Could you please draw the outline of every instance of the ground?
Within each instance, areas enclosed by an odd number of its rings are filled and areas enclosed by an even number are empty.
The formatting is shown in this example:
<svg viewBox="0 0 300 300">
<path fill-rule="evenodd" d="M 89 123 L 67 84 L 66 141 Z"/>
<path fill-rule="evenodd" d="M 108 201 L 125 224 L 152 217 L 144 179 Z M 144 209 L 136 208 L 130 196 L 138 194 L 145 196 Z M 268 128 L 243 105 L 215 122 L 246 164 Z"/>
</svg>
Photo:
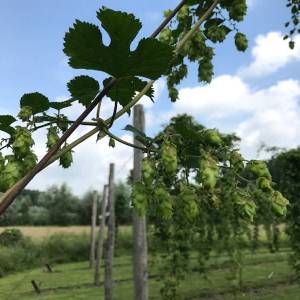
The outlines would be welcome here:
<svg viewBox="0 0 300 300">
<path fill-rule="evenodd" d="M 197 300 L 198 299 L 227 299 L 246 299 L 277 300 L 281 299 L 292 300 L 300 300 L 300 287 L 294 283 L 292 270 L 288 264 L 289 249 L 285 248 L 278 253 L 272 254 L 262 250 L 257 254 L 247 253 L 245 260 L 243 290 L 234 296 L 230 283 L 227 279 L 228 271 L 226 264 L 226 257 L 214 257 L 211 261 L 211 265 L 206 279 L 194 269 L 182 284 L 180 288 L 180 293 L 183 299 Z M 0 299 L 11 300 L 47 299 L 51 300 L 84 299 L 103 299 L 103 287 L 97 288 L 93 286 L 93 271 L 88 268 L 88 262 L 77 263 L 58 265 L 52 266 L 54 271 L 52 274 L 42 268 L 20 273 L 10 275 L 0 279 Z M 115 266 L 114 270 L 115 286 L 114 299 L 132 299 L 132 270 L 131 257 L 124 255 L 115 259 Z M 160 299 L 159 292 L 160 283 L 157 274 L 156 265 L 152 258 L 150 265 L 150 299 Z M 31 284 L 31 280 L 35 280 L 38 284 L 42 292 L 38 296 L 34 291 Z M 196 267 L 196 256 L 192 260 L 193 267 Z"/>
</svg>

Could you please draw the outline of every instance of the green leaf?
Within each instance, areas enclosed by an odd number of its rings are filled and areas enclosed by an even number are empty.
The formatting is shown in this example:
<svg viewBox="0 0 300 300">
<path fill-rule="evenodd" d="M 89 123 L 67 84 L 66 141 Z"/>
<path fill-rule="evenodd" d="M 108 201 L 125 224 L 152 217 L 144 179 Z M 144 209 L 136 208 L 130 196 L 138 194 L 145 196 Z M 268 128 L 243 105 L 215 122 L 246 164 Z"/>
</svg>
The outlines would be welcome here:
<svg viewBox="0 0 300 300">
<path fill-rule="evenodd" d="M 69 58 L 69 63 L 73 68 L 82 69 L 89 69 L 103 71 L 117 78 L 132 76 L 140 76 L 152 79 L 157 79 L 166 71 L 173 56 L 173 49 L 168 45 L 164 44 L 153 38 L 142 39 L 134 52 L 129 49 L 132 42 L 141 28 L 141 22 L 131 14 L 103 8 L 96 14 L 103 27 L 107 32 L 111 40 L 108 46 L 103 44 L 101 31 L 96 25 L 76 20 L 74 26 L 65 34 L 64 51 Z"/>
<path fill-rule="evenodd" d="M 80 76 L 76 77 L 68 83 L 68 87 L 70 94 L 71 92 L 72 97 L 79 101 L 79 103 L 83 104 L 84 106 L 88 106 L 92 101 L 95 97 L 99 91 L 100 87 L 98 81 L 88 76 Z"/>
<path fill-rule="evenodd" d="M 49 99 L 41 93 L 36 92 L 34 93 L 24 94 L 21 99 L 20 102 L 20 106 L 22 107 L 27 106 L 31 108 L 33 113 L 34 114 L 46 111 L 50 108 L 49 101 Z"/>
<path fill-rule="evenodd" d="M 78 99 L 70 99 L 68 100 L 67 100 L 59 102 L 50 102 L 49 104 L 50 108 L 57 109 L 55 110 L 60 110 L 71 106 L 73 102 L 77 100 Z"/>
<path fill-rule="evenodd" d="M 12 127 L 8 125 L 0 124 L 0 131 L 4 132 L 10 135 L 10 136 L 14 135 L 15 131 L 16 130 Z"/>
<path fill-rule="evenodd" d="M 124 78 L 120 79 L 114 87 L 109 91 L 108 96 L 109 97 L 114 101 L 116 101 L 122 105 L 123 107 L 127 105 L 134 97 L 136 92 L 138 91 L 139 92 L 143 90 L 143 89 L 147 84 L 147 82 L 140 79 L 136 77 L 131 77 L 127 78 Z M 154 90 L 152 87 L 146 94 L 153 101 L 154 94 Z M 104 86 L 106 86 L 112 78 L 111 77 L 106 79 L 103 82 Z"/>
<path fill-rule="evenodd" d="M 153 139 L 147 136 L 145 133 L 133 126 L 128 124 L 123 130 L 131 132 L 134 134 L 134 138 L 146 146 L 150 146 L 153 142 Z"/>
<path fill-rule="evenodd" d="M 9 115 L 0 115 L 0 124 L 3 125 L 10 125 L 16 121 L 16 120 L 13 116 Z"/>
</svg>

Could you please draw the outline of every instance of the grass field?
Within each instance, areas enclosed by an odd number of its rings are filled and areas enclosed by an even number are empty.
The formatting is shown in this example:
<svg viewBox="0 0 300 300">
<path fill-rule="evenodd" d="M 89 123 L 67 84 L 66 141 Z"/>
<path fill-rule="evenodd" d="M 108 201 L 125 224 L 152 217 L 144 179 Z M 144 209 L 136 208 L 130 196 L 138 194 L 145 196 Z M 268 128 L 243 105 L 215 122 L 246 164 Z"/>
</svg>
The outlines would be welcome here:
<svg viewBox="0 0 300 300">
<path fill-rule="evenodd" d="M 6 229 L 11 229 L 13 228 L 18 229 L 26 236 L 30 237 L 34 239 L 39 239 L 46 238 L 54 234 L 55 233 L 61 233 L 82 234 L 90 234 L 90 226 L 9 226 L 7 227 L 0 227 L 0 233 L 4 231 Z M 129 226 L 121 226 L 120 229 L 121 232 L 131 232 L 131 227 Z"/>
<path fill-rule="evenodd" d="M 182 284 L 180 288 L 180 293 L 183 299 L 197 300 L 198 299 L 222 299 L 226 300 L 235 299 L 240 299 L 251 300 L 249 299 L 276 300 L 282 299 L 291 300 L 300 300 L 300 287 L 293 283 L 292 278 L 292 272 L 287 262 L 289 251 L 286 249 L 276 254 L 271 254 L 265 251 L 255 255 L 247 254 L 245 260 L 246 267 L 244 273 L 244 286 L 241 292 L 234 297 L 229 282 L 225 279 L 229 272 L 226 266 L 226 257 L 213 258 L 211 267 L 208 273 L 208 279 L 203 278 L 200 274 L 194 271 L 187 278 Z M 16 300 L 43 299 L 47 300 L 96 299 L 103 299 L 103 287 L 97 288 L 92 286 L 93 278 L 93 273 L 88 267 L 88 262 L 52 266 L 55 272 L 51 273 L 45 272 L 45 270 L 39 269 L 7 276 L 7 277 L 0 279 L 0 299 L 5 300 Z M 115 300 L 123 300 L 132 299 L 132 281 L 131 277 L 132 271 L 131 257 L 127 256 L 124 256 L 115 258 L 115 267 L 114 271 L 115 285 Z M 150 269 L 150 299 L 160 299 L 159 293 L 160 283 L 157 277 L 156 263 L 152 263 Z M 31 280 L 36 280 L 41 288 L 42 292 L 39 296 L 34 292 L 31 284 Z M 194 258 L 191 263 L 196 264 L 196 260 Z"/>
</svg>

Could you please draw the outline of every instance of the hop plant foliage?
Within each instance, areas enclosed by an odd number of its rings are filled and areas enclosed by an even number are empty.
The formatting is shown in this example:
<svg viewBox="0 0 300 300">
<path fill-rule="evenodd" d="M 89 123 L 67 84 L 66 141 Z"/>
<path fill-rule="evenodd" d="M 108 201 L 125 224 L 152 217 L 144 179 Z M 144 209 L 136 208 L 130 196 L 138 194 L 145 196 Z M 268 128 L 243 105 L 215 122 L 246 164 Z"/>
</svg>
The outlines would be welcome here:
<svg viewBox="0 0 300 300">
<path fill-rule="evenodd" d="M 186 275 L 189 254 L 194 248 L 199 249 L 201 268 L 205 266 L 205 260 L 217 242 L 219 248 L 229 252 L 233 260 L 241 259 L 240 245 L 251 224 L 264 215 L 272 216 L 274 220 L 285 215 L 288 202 L 282 195 L 273 189 L 272 179 L 265 162 L 256 160 L 252 161 L 246 161 L 235 147 L 237 138 L 233 135 L 225 135 L 220 133 L 215 129 L 207 129 L 185 114 L 172 119 L 162 132 L 155 137 L 152 146 L 158 150 L 149 153 L 143 162 L 142 173 L 142 181 L 133 186 L 133 199 L 134 205 L 138 212 L 142 214 L 148 213 L 154 224 L 154 235 L 157 241 L 167 254 L 166 258 L 162 263 L 162 276 L 163 280 L 161 293 L 162 299 L 174 299 L 180 282 Z M 232 282 L 236 282 L 239 271 L 239 264 L 235 264 L 232 268 Z M 176 257 L 180 257 L 181 261 L 177 261 Z"/>
<path fill-rule="evenodd" d="M 180 72 L 179 69 L 186 64 L 186 59 L 190 61 L 198 64 L 198 81 L 210 83 L 214 74 L 213 66 L 214 48 L 210 46 L 210 42 L 215 43 L 222 43 L 231 32 L 235 32 L 235 44 L 238 51 L 245 51 L 248 46 L 248 42 L 246 36 L 242 33 L 238 31 L 236 23 L 241 22 L 246 14 L 247 10 L 246 0 L 222 0 L 217 8 L 211 16 L 204 23 L 204 27 L 197 31 L 178 53 L 177 57 L 173 59 L 167 82 L 171 101 L 176 101 L 178 98 L 178 92 L 176 86 L 187 76 L 188 70 Z M 181 9 L 177 15 L 176 22 L 172 22 L 169 26 L 162 31 L 160 35 L 160 41 L 166 44 L 173 46 L 177 44 L 181 39 L 185 32 L 191 29 L 197 19 L 205 13 L 212 3 L 212 1 L 189 1 Z M 163 13 L 167 17 L 170 13 L 169 9 Z"/>
</svg>

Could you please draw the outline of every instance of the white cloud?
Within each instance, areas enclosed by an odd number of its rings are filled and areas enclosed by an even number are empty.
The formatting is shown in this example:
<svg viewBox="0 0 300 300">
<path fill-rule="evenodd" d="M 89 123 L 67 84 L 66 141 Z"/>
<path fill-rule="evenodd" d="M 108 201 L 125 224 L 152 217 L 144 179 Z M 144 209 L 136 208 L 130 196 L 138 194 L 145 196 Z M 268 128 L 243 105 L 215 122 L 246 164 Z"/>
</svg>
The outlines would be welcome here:
<svg viewBox="0 0 300 300">
<path fill-rule="evenodd" d="M 226 132 L 235 132 L 242 138 L 241 147 L 242 153 L 248 158 L 254 158 L 259 145 L 263 142 L 270 146 L 287 147 L 295 147 L 300 139 L 300 109 L 298 102 L 300 99 L 300 81 L 292 80 L 286 80 L 278 82 L 268 88 L 255 90 L 251 89 L 242 79 L 236 76 L 224 75 L 215 78 L 210 85 L 199 87 L 181 89 L 179 93 L 179 100 L 172 105 L 172 109 L 164 113 L 162 119 L 166 120 L 175 115 L 185 113 L 192 115 L 202 122 L 213 127 L 218 127 L 222 132 L 226 128 Z"/>
<path fill-rule="evenodd" d="M 260 35 L 256 38 L 255 45 L 252 51 L 253 62 L 248 66 L 244 67 L 240 70 L 239 75 L 243 77 L 258 77 L 267 75 L 275 72 L 282 68 L 291 62 L 300 60 L 300 35 L 296 36 L 295 41 L 296 42 L 294 51 L 290 49 L 286 40 L 283 40 L 283 35 L 279 32 L 270 32 L 266 35 Z"/>
<path fill-rule="evenodd" d="M 77 147 L 73 154 L 74 162 L 70 169 L 62 169 L 57 162 L 52 165 L 37 175 L 35 179 L 30 183 L 29 188 L 36 189 L 45 189 L 51 185 L 66 182 L 76 194 L 81 194 L 90 189 L 102 190 L 102 186 L 108 182 L 108 169 L 111 162 L 115 163 L 116 172 L 116 180 L 123 179 L 127 176 L 132 166 L 132 149 L 120 143 L 116 142 L 116 147 L 112 148 L 108 146 L 109 138 L 104 138 L 96 143 L 96 136 L 94 136 Z M 36 152 L 40 155 L 45 153 L 44 140 L 40 139 L 40 143 L 36 145 Z M 127 135 L 123 135 L 121 138 L 128 141 L 132 140 L 131 136 Z M 78 132 L 75 137 L 81 133 Z"/>
</svg>

